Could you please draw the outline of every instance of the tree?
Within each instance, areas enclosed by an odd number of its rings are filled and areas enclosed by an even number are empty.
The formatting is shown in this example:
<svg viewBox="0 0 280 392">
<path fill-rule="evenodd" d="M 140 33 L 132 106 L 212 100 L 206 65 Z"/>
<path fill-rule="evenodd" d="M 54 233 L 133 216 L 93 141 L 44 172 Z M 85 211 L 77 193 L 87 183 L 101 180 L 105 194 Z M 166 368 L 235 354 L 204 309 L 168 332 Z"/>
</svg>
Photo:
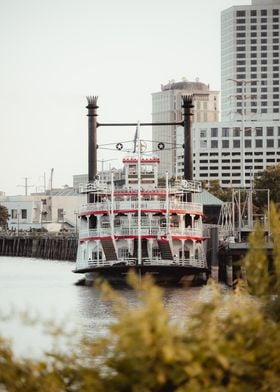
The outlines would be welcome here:
<svg viewBox="0 0 280 392">
<path fill-rule="evenodd" d="M 222 188 L 220 185 L 219 180 L 211 180 L 206 184 L 208 185 L 207 187 L 209 192 L 221 200 L 225 202 L 227 202 L 231 201 L 232 197 L 232 193 L 230 188 Z"/>
<path fill-rule="evenodd" d="M 267 169 L 255 175 L 254 180 L 254 188 L 257 189 L 265 189 L 263 190 L 269 189 L 270 193 L 270 200 L 276 203 L 280 203 L 280 164 L 278 164 L 267 167 Z M 257 205 L 264 208 L 267 207 L 267 196 L 266 192 L 260 192 L 256 194 L 256 201 L 255 201 Z"/>
<path fill-rule="evenodd" d="M 0 206 L 0 226 L 1 228 L 5 228 L 6 227 L 9 216 L 8 215 L 8 211 L 6 207 L 1 205 Z"/>
</svg>

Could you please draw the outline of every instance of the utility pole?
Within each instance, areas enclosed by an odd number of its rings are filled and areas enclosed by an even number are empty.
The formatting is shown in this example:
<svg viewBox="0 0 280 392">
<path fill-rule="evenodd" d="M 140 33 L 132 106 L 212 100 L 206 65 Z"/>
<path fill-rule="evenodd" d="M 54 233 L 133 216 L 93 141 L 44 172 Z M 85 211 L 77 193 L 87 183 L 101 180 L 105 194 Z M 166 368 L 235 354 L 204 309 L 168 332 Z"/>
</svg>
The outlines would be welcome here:
<svg viewBox="0 0 280 392">
<path fill-rule="evenodd" d="M 24 177 L 24 183 L 25 181 L 24 185 L 17 185 L 17 186 L 26 188 L 25 189 L 25 196 L 29 195 L 28 194 L 28 188 L 33 187 L 35 186 L 33 185 L 28 185 L 28 181 L 29 179 L 28 177 Z"/>
<path fill-rule="evenodd" d="M 240 143 L 241 173 L 241 177 L 240 182 L 241 188 L 245 188 L 246 185 L 245 180 L 245 145 L 244 147 L 245 139 L 245 100 L 248 98 L 252 98 L 252 96 L 249 96 L 249 97 L 245 95 L 245 89 L 246 85 L 256 81 L 251 80 L 239 79 L 241 80 L 235 79 L 230 78 L 226 80 L 233 81 L 237 85 L 241 85 L 241 115 L 241 119 L 242 125 L 241 123 Z M 239 95 L 235 96 L 239 98 Z"/>
</svg>

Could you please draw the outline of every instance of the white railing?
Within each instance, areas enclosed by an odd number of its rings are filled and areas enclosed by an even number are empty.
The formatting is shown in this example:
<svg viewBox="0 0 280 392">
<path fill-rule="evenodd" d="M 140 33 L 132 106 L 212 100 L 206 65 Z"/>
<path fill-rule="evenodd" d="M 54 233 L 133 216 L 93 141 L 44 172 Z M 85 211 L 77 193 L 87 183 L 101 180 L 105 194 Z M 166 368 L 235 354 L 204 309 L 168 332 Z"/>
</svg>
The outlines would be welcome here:
<svg viewBox="0 0 280 392">
<path fill-rule="evenodd" d="M 152 266 L 177 266 L 188 267 L 206 268 L 206 262 L 204 258 L 192 258 L 181 260 L 177 259 L 173 260 L 163 260 L 159 258 L 154 258 L 150 259 L 146 258 L 143 261 L 143 265 Z M 130 259 L 120 259 L 117 261 L 97 260 L 89 260 L 82 263 L 83 264 L 78 267 L 83 268 L 91 267 L 95 268 L 102 267 L 108 267 L 121 265 L 128 266 L 133 266 L 137 264 L 136 259 Z"/>
<path fill-rule="evenodd" d="M 173 236 L 182 236 L 199 237 L 203 237 L 203 230 L 201 229 L 187 228 L 171 227 L 168 232 L 166 228 L 161 228 L 158 226 L 153 227 L 142 227 L 140 235 L 142 236 L 146 236 L 150 235 L 155 236 L 163 236 L 169 234 Z M 102 237 L 111 236 L 112 234 L 111 228 L 101 228 L 98 229 L 81 230 L 79 235 L 81 239 L 93 237 Z M 138 227 L 137 226 L 133 227 L 114 227 L 114 236 L 138 236 Z"/>
<path fill-rule="evenodd" d="M 192 180 L 184 180 L 184 179 L 178 184 L 178 188 L 186 191 L 193 192 L 202 192 L 202 185 L 200 181 Z"/>
<path fill-rule="evenodd" d="M 108 191 L 108 185 L 104 182 L 102 182 L 98 180 L 94 180 L 93 182 L 79 185 L 79 193 L 87 193 L 95 191 L 104 191 L 104 190 Z"/>
<path fill-rule="evenodd" d="M 203 204 L 197 203 L 181 202 L 177 200 L 170 200 L 168 204 L 168 210 L 174 210 L 187 212 L 202 213 L 203 211 Z M 112 206 L 109 200 L 103 202 L 93 203 L 89 203 L 82 205 L 80 209 L 80 213 L 83 213 L 93 211 L 111 211 Z M 165 201 L 152 201 L 141 201 L 140 206 L 141 210 L 164 210 L 165 212 L 167 206 Z M 138 201 L 115 201 L 113 204 L 113 210 L 127 211 L 132 210 L 138 210 Z"/>
</svg>

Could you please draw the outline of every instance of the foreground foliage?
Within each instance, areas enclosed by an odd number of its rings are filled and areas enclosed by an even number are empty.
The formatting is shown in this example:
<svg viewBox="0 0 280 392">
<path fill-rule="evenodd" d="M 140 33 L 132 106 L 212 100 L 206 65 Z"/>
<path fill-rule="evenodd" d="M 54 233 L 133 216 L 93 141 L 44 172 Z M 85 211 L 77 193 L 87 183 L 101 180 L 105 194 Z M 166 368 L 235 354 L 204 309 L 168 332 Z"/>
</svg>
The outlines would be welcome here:
<svg viewBox="0 0 280 392">
<path fill-rule="evenodd" d="M 151 279 L 146 279 L 139 285 L 136 276 L 130 276 L 130 283 L 138 294 L 139 306 L 130 307 L 123 298 L 106 285 L 103 285 L 103 293 L 111 303 L 117 320 L 109 327 L 108 335 L 95 341 L 84 340 L 66 356 L 59 353 L 50 353 L 40 360 L 27 360 L 15 358 L 9 344 L 4 339 L 0 339 L 0 391 L 51 391 L 144 392 L 152 391 L 156 392 L 237 391 L 280 391 L 280 331 L 278 302 L 280 286 L 280 217 L 273 205 L 271 224 L 274 242 L 273 275 L 268 274 L 266 253 L 262 249 L 264 233 L 258 228 L 251 238 L 251 249 L 245 260 L 248 279 L 248 287 L 239 282 L 234 295 L 222 293 L 219 287 L 210 281 L 207 287 L 207 300 L 195 304 L 188 316 L 182 314 L 183 323 L 173 324 L 162 302 L 162 291 L 152 283 Z"/>
</svg>

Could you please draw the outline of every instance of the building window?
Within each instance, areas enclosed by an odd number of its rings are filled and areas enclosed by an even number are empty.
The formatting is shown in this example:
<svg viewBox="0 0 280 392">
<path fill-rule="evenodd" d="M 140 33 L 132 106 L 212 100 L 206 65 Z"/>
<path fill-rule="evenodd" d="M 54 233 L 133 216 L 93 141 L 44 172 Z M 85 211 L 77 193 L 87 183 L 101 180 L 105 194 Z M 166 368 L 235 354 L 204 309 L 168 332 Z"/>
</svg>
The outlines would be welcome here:
<svg viewBox="0 0 280 392">
<path fill-rule="evenodd" d="M 255 10 L 251 10 L 250 13 L 251 16 L 257 16 L 257 11 Z"/>
<path fill-rule="evenodd" d="M 16 219 L 18 217 L 18 213 L 17 209 L 12 209 L 11 212 L 11 217 L 12 219 Z"/>
<path fill-rule="evenodd" d="M 256 148 L 262 148 L 263 146 L 263 142 L 260 138 L 260 140 L 255 140 Z"/>
<path fill-rule="evenodd" d="M 233 129 L 233 137 L 239 137 L 240 135 L 240 128 L 236 127 L 234 128 Z"/>
<path fill-rule="evenodd" d="M 207 136 L 207 130 L 205 129 L 201 129 L 200 132 L 200 138 L 206 138 Z"/>
<path fill-rule="evenodd" d="M 57 218 L 58 222 L 64 221 L 64 212 L 63 208 L 59 208 L 58 210 L 57 208 Z"/>
<path fill-rule="evenodd" d="M 279 10 L 277 9 L 273 9 L 273 16 L 279 15 Z"/>
<path fill-rule="evenodd" d="M 251 129 L 250 127 L 245 127 L 244 131 L 245 131 L 244 135 L 246 136 L 244 137 L 251 137 L 251 132 L 252 134 Z"/>
<path fill-rule="evenodd" d="M 211 137 L 214 138 L 218 137 L 218 128 L 211 128 Z"/>
<path fill-rule="evenodd" d="M 251 148 L 251 140 L 245 140 L 245 148 Z"/>
<path fill-rule="evenodd" d="M 207 140 L 200 140 L 200 148 L 207 148 Z"/>
<path fill-rule="evenodd" d="M 274 146 L 274 139 L 267 139 L 267 148 L 273 148 Z"/>
<path fill-rule="evenodd" d="M 229 140 L 222 140 L 222 148 L 229 148 Z"/>
<path fill-rule="evenodd" d="M 261 16 L 267 16 L 267 10 L 266 9 L 262 9 L 261 12 Z"/>
<path fill-rule="evenodd" d="M 267 136 L 274 136 L 274 128 L 272 127 L 267 127 Z"/>
<path fill-rule="evenodd" d="M 21 218 L 23 219 L 27 219 L 27 209 L 22 209 L 21 212 Z"/>
<path fill-rule="evenodd" d="M 218 148 L 218 140 L 211 140 L 211 148 Z"/>
<path fill-rule="evenodd" d="M 262 136 L 263 136 L 263 131 L 262 127 L 256 127 L 256 136 L 259 136 L 257 137 Z"/>
<path fill-rule="evenodd" d="M 240 140 L 233 140 L 233 148 L 240 148 Z"/>
<path fill-rule="evenodd" d="M 245 10 L 240 10 L 236 11 L 236 16 L 239 17 L 245 17 L 246 15 L 246 14 Z"/>
<path fill-rule="evenodd" d="M 222 128 L 222 137 L 229 137 L 229 128 Z"/>
</svg>

